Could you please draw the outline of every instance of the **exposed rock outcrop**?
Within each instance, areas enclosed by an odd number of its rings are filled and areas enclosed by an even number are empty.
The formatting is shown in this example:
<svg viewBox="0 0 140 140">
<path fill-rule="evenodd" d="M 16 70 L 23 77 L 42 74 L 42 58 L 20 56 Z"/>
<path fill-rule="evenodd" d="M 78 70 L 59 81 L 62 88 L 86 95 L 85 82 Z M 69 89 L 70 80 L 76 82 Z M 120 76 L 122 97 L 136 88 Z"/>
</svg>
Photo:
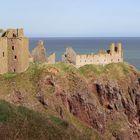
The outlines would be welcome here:
<svg viewBox="0 0 140 140">
<path fill-rule="evenodd" d="M 4 90 L 4 94 L 5 93 L 11 94 L 13 98 L 7 100 L 17 105 L 21 104 L 29 107 L 29 103 L 28 105 L 27 102 L 32 102 L 31 108 L 33 107 L 40 111 L 45 111 L 52 112 L 59 116 L 61 119 L 66 120 L 76 126 L 79 124 L 75 123 L 75 119 L 80 120 L 80 125 L 78 128 L 82 129 L 81 124 L 84 124 L 94 131 L 98 137 L 93 138 L 87 134 L 88 137 L 87 140 L 97 139 L 104 140 L 140 140 L 140 73 L 136 69 L 131 66 L 127 64 L 119 63 L 121 64 L 113 64 L 102 67 L 94 66 L 92 65 L 86 66 L 77 70 L 74 66 L 61 63 L 53 66 L 41 67 L 43 68 L 37 67 L 29 72 L 30 76 L 28 80 L 27 86 L 23 81 L 24 84 L 19 85 L 18 80 L 13 84 L 15 88 L 13 90 L 12 88 Z M 32 101 L 29 97 L 34 93 Z M 25 78 L 29 75 L 25 73 L 23 76 Z M 12 94 L 8 91 L 14 91 Z M 22 77 L 20 81 L 22 84 Z M 24 93 L 26 90 L 26 94 Z M 95 136 L 95 133 L 93 135 Z"/>
<path fill-rule="evenodd" d="M 57 79 L 55 75 L 53 76 L 43 78 L 44 80 L 39 84 L 40 90 L 43 94 L 45 90 L 46 90 L 51 86 L 54 90 L 54 100 L 60 103 L 62 102 L 65 107 L 65 109 L 69 112 L 97 130 L 100 134 L 105 136 L 105 139 L 111 138 L 117 140 L 139 140 L 140 138 L 140 92 L 139 73 L 132 73 L 128 76 L 122 78 L 127 78 L 119 80 L 117 79 L 110 79 L 106 77 L 92 78 L 86 80 L 73 73 L 69 72 L 71 73 L 67 73 L 66 80 L 64 80 L 65 86 Z M 53 103 L 49 100 L 50 106 L 59 106 Z M 60 117 L 63 115 L 64 108 L 61 108 Z"/>
</svg>

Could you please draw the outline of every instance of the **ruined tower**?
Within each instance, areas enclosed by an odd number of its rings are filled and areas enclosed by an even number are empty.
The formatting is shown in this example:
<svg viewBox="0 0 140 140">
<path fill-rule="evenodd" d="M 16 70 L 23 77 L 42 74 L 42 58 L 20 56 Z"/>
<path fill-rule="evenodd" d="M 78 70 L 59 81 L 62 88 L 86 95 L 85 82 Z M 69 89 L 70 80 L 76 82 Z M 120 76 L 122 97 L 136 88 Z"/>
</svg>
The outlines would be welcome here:
<svg viewBox="0 0 140 140">
<path fill-rule="evenodd" d="M 120 43 L 117 44 L 118 52 L 119 54 L 122 59 L 123 59 L 123 53 L 122 44 Z"/>
<path fill-rule="evenodd" d="M 11 72 L 15 72 L 19 73 L 24 71 L 28 68 L 29 64 L 29 43 L 28 38 L 24 37 L 24 34 L 23 29 L 9 29 L 3 33 L 0 39 L 0 47 L 2 55 L 1 53 L 0 58 L 0 62 L 2 67 L 0 67 L 0 73 L 3 74 L 1 73 Z"/>
<path fill-rule="evenodd" d="M 115 43 L 112 43 L 110 46 L 110 54 L 113 55 L 115 51 Z"/>
</svg>

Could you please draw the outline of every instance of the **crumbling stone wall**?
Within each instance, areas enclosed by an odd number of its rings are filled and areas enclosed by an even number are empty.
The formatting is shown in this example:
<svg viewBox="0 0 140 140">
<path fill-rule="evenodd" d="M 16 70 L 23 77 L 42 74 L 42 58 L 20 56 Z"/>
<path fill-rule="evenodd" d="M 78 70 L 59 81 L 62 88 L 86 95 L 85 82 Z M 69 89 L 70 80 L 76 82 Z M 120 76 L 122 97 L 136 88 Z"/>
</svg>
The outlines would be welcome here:
<svg viewBox="0 0 140 140">
<path fill-rule="evenodd" d="M 33 49 L 31 54 L 33 58 L 34 63 L 35 62 L 42 63 L 47 62 L 46 49 L 45 49 L 43 41 L 39 41 L 37 44 L 37 46 Z"/>
<path fill-rule="evenodd" d="M 71 63 L 75 65 L 76 67 L 80 67 L 87 64 L 106 65 L 104 64 L 114 63 L 123 62 L 123 52 L 122 48 L 121 43 L 118 43 L 116 46 L 113 42 L 110 46 L 110 50 L 104 51 L 99 51 L 99 53 L 95 54 L 91 53 L 93 54 L 76 54 L 72 48 L 67 48 L 66 51 L 62 57 L 62 61 Z"/>
<path fill-rule="evenodd" d="M 62 55 L 62 61 L 67 63 L 71 63 L 75 65 L 76 63 L 76 52 L 71 48 L 66 48 L 66 52 Z"/>
</svg>

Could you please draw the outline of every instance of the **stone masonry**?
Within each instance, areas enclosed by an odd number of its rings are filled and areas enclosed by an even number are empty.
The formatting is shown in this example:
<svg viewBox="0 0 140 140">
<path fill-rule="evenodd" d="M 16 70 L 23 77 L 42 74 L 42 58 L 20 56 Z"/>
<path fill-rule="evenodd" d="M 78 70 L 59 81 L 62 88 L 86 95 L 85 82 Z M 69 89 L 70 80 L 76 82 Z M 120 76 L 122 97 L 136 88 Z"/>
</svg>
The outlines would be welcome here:
<svg viewBox="0 0 140 140">
<path fill-rule="evenodd" d="M 112 43 L 110 46 L 110 50 L 104 51 L 99 51 L 99 53 L 95 54 L 91 53 L 93 54 L 76 54 L 76 52 L 71 48 L 67 48 L 65 53 L 62 56 L 62 61 L 65 62 L 71 63 L 77 67 L 77 68 L 83 66 L 87 64 L 104 65 L 106 64 L 113 63 L 123 62 L 123 51 L 121 43 L 115 44 L 116 43 Z"/>
<path fill-rule="evenodd" d="M 24 37 L 24 34 L 23 29 L 8 29 L 8 30 L 3 32 L 0 38 L 0 74 L 6 73 L 9 72 L 15 72 L 19 73 L 24 71 L 28 68 L 29 64 L 29 43 L 28 38 Z"/>
<path fill-rule="evenodd" d="M 41 39 L 39 42 L 38 40 L 37 46 L 33 49 L 31 54 L 30 57 L 30 62 L 40 63 L 55 64 L 56 54 L 55 53 L 49 54 L 51 55 L 47 57 L 46 50 L 44 44 L 44 43 Z"/>
<path fill-rule="evenodd" d="M 33 58 L 33 62 L 42 63 L 43 63 L 47 61 L 46 50 L 44 46 L 44 44 L 42 40 L 40 40 L 39 42 L 38 40 L 37 46 L 33 49 L 31 54 Z"/>
</svg>

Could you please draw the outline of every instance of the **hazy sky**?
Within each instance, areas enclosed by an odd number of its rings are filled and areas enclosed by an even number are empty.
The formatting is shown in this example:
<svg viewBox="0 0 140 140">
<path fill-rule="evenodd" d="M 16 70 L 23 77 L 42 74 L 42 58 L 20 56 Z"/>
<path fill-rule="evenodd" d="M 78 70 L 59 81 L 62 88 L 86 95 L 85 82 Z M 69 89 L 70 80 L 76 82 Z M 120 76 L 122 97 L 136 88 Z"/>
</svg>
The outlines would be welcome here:
<svg viewBox="0 0 140 140">
<path fill-rule="evenodd" d="M 99 37 L 110 36 L 108 37 L 117 36 L 140 36 L 140 0 L 0 0 L 0 28 L 11 28 L 24 27 L 26 35 L 31 36 L 40 36 L 44 37 L 44 36 L 48 37 L 53 36 L 63 37 L 67 36 L 76 37 L 80 36 L 85 37 Z"/>
</svg>

